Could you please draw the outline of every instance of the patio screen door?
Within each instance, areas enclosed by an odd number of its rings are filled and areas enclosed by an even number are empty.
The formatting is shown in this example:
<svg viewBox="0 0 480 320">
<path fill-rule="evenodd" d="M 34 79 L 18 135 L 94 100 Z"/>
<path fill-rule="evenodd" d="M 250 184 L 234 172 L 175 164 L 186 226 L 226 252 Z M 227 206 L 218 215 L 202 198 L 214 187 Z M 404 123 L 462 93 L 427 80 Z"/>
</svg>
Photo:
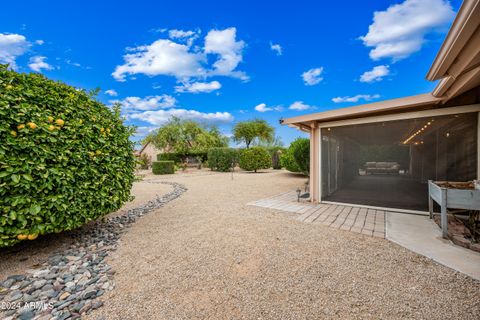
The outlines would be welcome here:
<svg viewBox="0 0 480 320">
<path fill-rule="evenodd" d="M 322 128 L 322 200 L 394 208 L 418 210 L 426 210 L 428 206 L 427 197 L 427 180 L 469 181 L 477 178 L 477 113 L 463 114 L 382 122 L 326 128 Z"/>
</svg>

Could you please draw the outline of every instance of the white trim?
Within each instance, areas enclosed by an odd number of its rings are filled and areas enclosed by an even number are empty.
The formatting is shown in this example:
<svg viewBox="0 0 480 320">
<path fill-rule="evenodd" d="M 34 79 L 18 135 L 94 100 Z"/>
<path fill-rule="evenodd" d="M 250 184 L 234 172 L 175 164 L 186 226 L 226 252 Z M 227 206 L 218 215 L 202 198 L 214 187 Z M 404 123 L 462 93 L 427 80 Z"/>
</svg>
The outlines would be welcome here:
<svg viewBox="0 0 480 320">
<path fill-rule="evenodd" d="M 419 118 L 434 116 L 438 116 L 454 114 L 458 114 L 476 112 L 480 112 L 480 104 L 473 104 L 471 105 L 459 106 L 420 111 L 411 112 L 399 113 L 388 115 L 367 117 L 327 122 L 319 122 L 317 127 L 322 128 L 333 127 L 362 124 L 380 122 L 384 122 L 400 120 Z"/>
<path fill-rule="evenodd" d="M 406 209 L 393 208 L 385 207 L 371 206 L 367 205 L 355 204 L 339 202 L 326 201 L 322 201 L 318 203 L 326 204 L 339 205 L 346 206 L 350 206 L 369 209 L 382 210 L 390 212 L 403 213 L 420 215 L 425 216 L 429 216 L 429 212 L 427 211 L 412 210 Z"/>
</svg>

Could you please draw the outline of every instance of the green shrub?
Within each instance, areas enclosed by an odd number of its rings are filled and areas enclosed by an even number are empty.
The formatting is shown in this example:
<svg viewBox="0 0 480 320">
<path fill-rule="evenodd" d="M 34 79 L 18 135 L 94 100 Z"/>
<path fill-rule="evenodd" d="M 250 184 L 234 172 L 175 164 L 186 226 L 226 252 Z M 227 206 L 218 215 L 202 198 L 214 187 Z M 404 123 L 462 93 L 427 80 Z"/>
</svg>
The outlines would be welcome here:
<svg viewBox="0 0 480 320">
<path fill-rule="evenodd" d="M 310 140 L 306 138 L 298 138 L 293 142 L 291 146 L 293 149 L 293 156 L 301 172 L 305 174 L 305 175 L 309 175 L 310 165 Z"/>
<path fill-rule="evenodd" d="M 310 153 L 310 143 L 309 139 L 305 138 L 298 138 L 292 142 L 288 149 L 283 152 L 280 159 L 281 165 L 289 171 L 294 172 L 301 172 L 308 175 L 309 171 Z"/>
<path fill-rule="evenodd" d="M 242 150 L 240 157 L 240 163 L 239 161 L 240 168 L 244 169 L 244 170 L 257 172 L 257 170 L 262 169 L 266 169 L 270 168 L 272 164 L 272 160 L 270 155 L 267 150 L 263 147 L 253 147 L 246 149 Z"/>
<path fill-rule="evenodd" d="M 301 170 L 295 160 L 293 153 L 293 149 L 287 148 L 289 149 L 285 150 L 280 157 L 280 162 L 281 166 L 291 172 L 301 172 Z"/>
<path fill-rule="evenodd" d="M 153 174 L 159 175 L 166 174 L 173 174 L 175 171 L 175 163 L 172 161 L 158 161 L 152 163 L 152 170 Z"/>
<path fill-rule="evenodd" d="M 112 110 L 94 99 L 91 94 L 59 82 L 52 81 L 39 74 L 22 74 L 9 70 L 4 65 L 0 66 L 0 247 L 10 246 L 18 242 L 27 235 L 32 239 L 39 235 L 73 229 L 118 209 L 130 198 L 130 190 L 134 180 L 135 160 L 133 153 L 133 143 L 128 139 L 134 130 L 123 125 L 118 106 Z"/>
<path fill-rule="evenodd" d="M 208 153 L 208 166 L 211 170 L 223 172 L 227 172 L 232 169 L 232 165 L 235 166 L 238 162 L 238 150 L 231 148 L 212 148 Z"/>
</svg>

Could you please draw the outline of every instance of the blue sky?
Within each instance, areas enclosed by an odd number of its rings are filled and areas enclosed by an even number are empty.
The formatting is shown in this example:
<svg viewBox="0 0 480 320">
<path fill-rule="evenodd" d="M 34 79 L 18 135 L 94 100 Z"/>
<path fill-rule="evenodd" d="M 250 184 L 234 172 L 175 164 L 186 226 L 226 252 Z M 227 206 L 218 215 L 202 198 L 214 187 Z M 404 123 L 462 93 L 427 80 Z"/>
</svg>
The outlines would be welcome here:
<svg viewBox="0 0 480 320">
<path fill-rule="evenodd" d="M 460 1 L 434 0 L 367 1 L 284 1 L 280 2 L 264 1 L 138 1 L 133 2 L 120 1 L 10 1 L 3 4 L 0 14 L 0 63 L 8 62 L 19 72 L 40 72 L 51 78 L 85 89 L 102 88 L 98 99 L 109 105 L 114 101 L 121 102 L 128 124 L 140 126 L 136 139 L 163 123 L 172 115 L 218 125 L 228 135 L 234 122 L 256 118 L 265 119 L 275 127 L 277 135 L 287 144 L 302 134 L 298 131 L 278 124 L 278 119 L 431 91 L 435 84 L 428 82 L 424 78 L 460 5 Z"/>
</svg>

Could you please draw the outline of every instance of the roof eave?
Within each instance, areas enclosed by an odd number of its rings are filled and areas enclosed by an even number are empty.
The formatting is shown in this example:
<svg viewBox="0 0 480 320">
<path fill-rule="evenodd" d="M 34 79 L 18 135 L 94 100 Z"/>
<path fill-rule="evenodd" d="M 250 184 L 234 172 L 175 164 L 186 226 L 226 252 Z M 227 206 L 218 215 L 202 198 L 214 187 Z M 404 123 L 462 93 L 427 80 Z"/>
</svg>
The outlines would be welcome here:
<svg viewBox="0 0 480 320">
<path fill-rule="evenodd" d="M 282 124 L 287 125 L 295 125 L 302 124 L 308 127 L 311 122 L 322 122 L 340 120 L 357 117 L 376 116 L 374 115 L 389 112 L 400 111 L 400 109 L 419 107 L 431 104 L 436 104 L 444 100 L 440 98 L 435 97 L 429 93 L 388 100 L 367 104 L 338 109 L 290 118 L 284 119 Z"/>
<path fill-rule="evenodd" d="M 463 3 L 443 43 L 426 76 L 426 79 L 431 81 L 438 80 L 447 76 L 448 76 L 447 71 L 454 62 L 457 56 L 478 26 L 478 20 L 480 16 L 480 0 L 466 0 Z"/>
</svg>

